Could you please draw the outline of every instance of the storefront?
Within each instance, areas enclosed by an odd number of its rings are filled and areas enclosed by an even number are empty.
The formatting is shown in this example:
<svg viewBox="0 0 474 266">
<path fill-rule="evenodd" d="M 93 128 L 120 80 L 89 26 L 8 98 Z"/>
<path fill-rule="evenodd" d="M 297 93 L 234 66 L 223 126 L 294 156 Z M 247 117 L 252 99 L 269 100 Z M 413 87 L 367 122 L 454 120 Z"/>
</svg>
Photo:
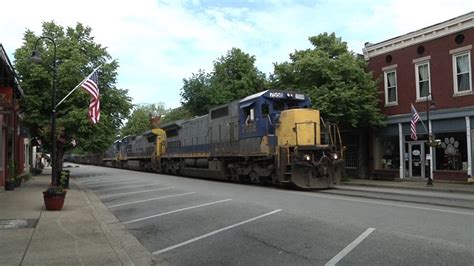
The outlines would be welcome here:
<svg viewBox="0 0 474 266">
<path fill-rule="evenodd" d="M 373 152 L 374 168 L 373 172 L 375 177 L 380 176 L 386 176 L 396 178 L 404 178 L 425 179 L 432 175 L 433 180 L 446 180 L 467 181 L 472 175 L 473 165 L 472 161 L 474 133 L 471 123 L 474 119 L 474 107 L 467 108 L 447 109 L 430 112 L 430 127 L 436 144 L 428 145 L 427 125 L 426 114 L 420 113 L 421 118 L 426 126 L 419 122 L 417 124 L 417 140 L 412 140 L 410 125 L 411 115 L 405 115 L 388 117 L 388 126 L 374 133 Z"/>
</svg>

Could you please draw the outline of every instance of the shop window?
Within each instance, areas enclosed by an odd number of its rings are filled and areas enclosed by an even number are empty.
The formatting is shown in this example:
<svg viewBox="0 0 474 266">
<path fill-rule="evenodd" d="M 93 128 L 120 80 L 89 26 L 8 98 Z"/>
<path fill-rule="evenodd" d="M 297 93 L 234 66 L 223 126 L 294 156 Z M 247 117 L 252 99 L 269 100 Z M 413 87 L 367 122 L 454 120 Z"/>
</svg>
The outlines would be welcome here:
<svg viewBox="0 0 474 266">
<path fill-rule="evenodd" d="M 436 148 L 436 170 L 467 170 L 467 148 L 466 135 L 464 131 L 456 133 L 436 134 L 436 137 L 441 140 L 441 145 Z"/>
<path fill-rule="evenodd" d="M 400 165 L 399 141 L 398 137 L 387 137 L 381 139 L 378 144 L 379 145 L 378 149 L 379 153 L 375 155 L 379 157 L 377 161 L 378 163 L 377 168 L 382 169 L 399 169 Z"/>
<path fill-rule="evenodd" d="M 347 145 L 347 150 L 346 148 L 344 156 L 346 168 L 351 168 L 355 169 L 359 167 L 358 152 L 358 147 L 355 145 Z"/>
</svg>

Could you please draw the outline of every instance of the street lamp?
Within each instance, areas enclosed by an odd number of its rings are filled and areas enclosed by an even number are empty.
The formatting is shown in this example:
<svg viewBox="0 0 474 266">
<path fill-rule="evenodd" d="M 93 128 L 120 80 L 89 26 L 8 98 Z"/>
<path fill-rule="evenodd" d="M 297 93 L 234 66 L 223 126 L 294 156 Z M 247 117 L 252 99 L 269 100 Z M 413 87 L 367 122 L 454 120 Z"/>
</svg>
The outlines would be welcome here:
<svg viewBox="0 0 474 266">
<path fill-rule="evenodd" d="M 430 154 L 431 158 L 430 163 L 430 167 L 428 173 L 427 187 L 428 186 L 433 186 L 433 181 L 431 175 L 431 170 L 433 167 L 433 153 L 431 148 L 434 147 L 438 146 L 441 142 L 438 140 L 436 140 L 435 136 L 431 131 L 430 120 L 429 116 L 430 110 L 431 108 L 435 108 L 435 104 L 432 98 L 432 96 L 431 92 L 430 92 L 427 97 L 427 101 L 426 99 L 427 105 L 426 111 L 427 113 L 427 124 L 428 128 L 427 131 L 428 140 L 427 138 L 428 144 L 428 146 L 430 150 Z"/>
<path fill-rule="evenodd" d="M 43 39 L 50 40 L 53 44 L 54 49 L 53 66 L 53 70 L 52 91 L 52 112 L 51 117 L 52 151 L 51 150 L 52 158 L 52 185 L 57 185 L 57 177 L 56 152 L 56 91 L 57 69 L 56 42 L 51 37 L 45 36 L 40 36 L 36 41 L 34 46 L 34 50 L 30 59 L 32 61 L 36 63 L 40 63 L 42 61 L 40 53 L 37 48 L 39 41 Z"/>
</svg>

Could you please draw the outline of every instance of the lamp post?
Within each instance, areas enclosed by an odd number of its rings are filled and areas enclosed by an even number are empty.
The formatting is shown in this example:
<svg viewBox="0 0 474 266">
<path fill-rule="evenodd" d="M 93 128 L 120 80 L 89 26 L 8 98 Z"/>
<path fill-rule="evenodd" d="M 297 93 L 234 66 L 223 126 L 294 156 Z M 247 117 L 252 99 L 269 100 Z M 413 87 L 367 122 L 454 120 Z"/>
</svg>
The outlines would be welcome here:
<svg viewBox="0 0 474 266">
<path fill-rule="evenodd" d="M 427 124 L 428 130 L 427 134 L 428 138 L 427 141 L 430 152 L 430 157 L 431 157 L 430 161 L 430 165 L 429 169 L 428 174 L 427 186 L 433 186 L 433 181 L 431 175 L 431 170 L 433 166 L 433 158 L 432 147 L 435 147 L 436 142 L 434 136 L 431 131 L 430 120 L 429 116 L 430 110 L 431 107 L 432 109 L 435 105 L 433 101 L 431 92 L 430 92 L 427 97 L 427 111 L 426 109 L 427 115 Z"/>
<path fill-rule="evenodd" d="M 37 48 L 39 41 L 43 39 L 50 40 L 53 44 L 54 49 L 53 60 L 53 70 L 52 91 L 52 103 L 51 126 L 51 133 L 52 149 L 51 153 L 52 157 L 52 185 L 57 185 L 57 175 L 56 148 L 56 91 L 57 69 L 56 42 L 51 37 L 45 36 L 40 36 L 36 41 L 34 46 L 34 50 L 30 59 L 32 61 L 36 63 L 40 63 L 42 61 L 41 56 Z"/>
</svg>

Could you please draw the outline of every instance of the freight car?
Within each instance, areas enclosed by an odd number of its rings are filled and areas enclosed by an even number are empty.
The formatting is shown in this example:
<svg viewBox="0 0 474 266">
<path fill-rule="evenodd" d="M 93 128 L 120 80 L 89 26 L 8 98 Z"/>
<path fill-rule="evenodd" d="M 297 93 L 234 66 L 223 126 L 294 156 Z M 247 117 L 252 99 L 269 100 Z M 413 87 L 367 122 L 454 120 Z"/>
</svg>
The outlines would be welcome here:
<svg viewBox="0 0 474 266">
<path fill-rule="evenodd" d="M 321 119 L 319 111 L 310 108 L 310 98 L 303 94 L 289 91 L 267 90 L 239 100 L 211 109 L 208 114 L 190 119 L 170 122 L 138 136 L 129 136 L 115 142 L 103 156 L 103 164 L 108 166 L 181 175 L 238 181 L 244 180 L 256 183 L 288 184 L 302 189 L 329 188 L 339 183 L 343 171 L 342 144 L 337 126 L 326 123 Z"/>
</svg>

